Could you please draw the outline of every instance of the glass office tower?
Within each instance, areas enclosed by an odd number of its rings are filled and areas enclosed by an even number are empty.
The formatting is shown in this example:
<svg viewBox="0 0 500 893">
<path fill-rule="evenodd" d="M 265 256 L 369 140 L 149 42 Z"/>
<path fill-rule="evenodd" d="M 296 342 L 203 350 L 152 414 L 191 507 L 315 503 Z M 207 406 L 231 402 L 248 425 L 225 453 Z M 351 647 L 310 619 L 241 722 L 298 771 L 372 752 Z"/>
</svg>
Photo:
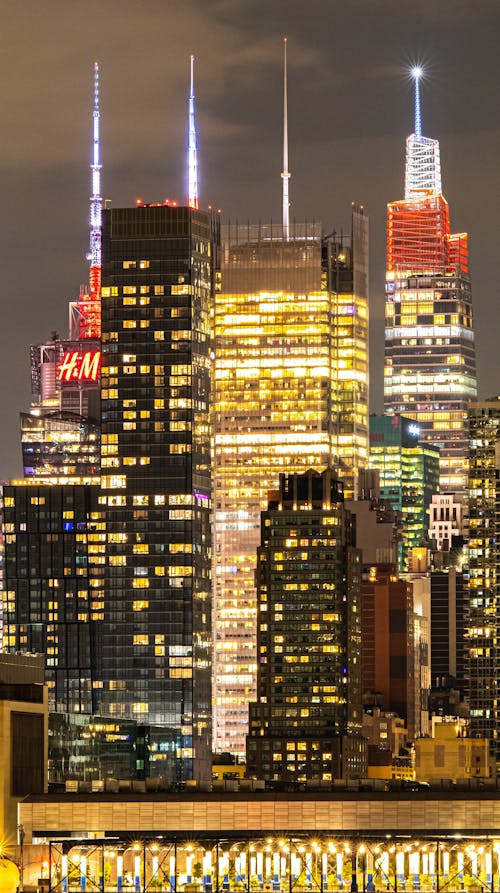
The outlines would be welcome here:
<svg viewBox="0 0 500 893">
<path fill-rule="evenodd" d="M 366 467 L 368 454 L 368 316 L 367 271 L 368 222 L 362 208 L 353 207 L 351 234 L 323 235 L 320 223 L 291 224 L 288 238 L 284 238 L 281 225 L 229 226 L 224 230 L 222 260 L 222 291 L 215 297 L 214 476 L 216 495 L 214 534 L 214 599 L 215 636 L 214 651 L 214 748 L 244 755 L 249 702 L 256 694 L 256 603 L 255 582 L 256 552 L 260 539 L 260 513 L 267 505 L 269 491 L 277 488 L 280 472 L 337 466 L 349 494 L 356 492 L 358 468 Z"/>
<path fill-rule="evenodd" d="M 476 396 L 476 370 L 471 287 L 468 265 L 467 233 L 451 234 L 448 203 L 442 194 L 439 143 L 422 135 L 418 82 L 417 78 L 415 132 L 407 139 L 406 154 L 405 198 L 387 206 L 387 240 L 384 404 L 387 412 L 404 414 L 418 421 L 423 440 L 437 445 L 440 450 L 440 483 L 442 491 L 465 492 L 467 484 L 467 406 Z"/>
<path fill-rule="evenodd" d="M 105 592 L 98 710 L 107 715 L 134 718 L 148 724 L 163 725 L 176 730 L 179 778 L 210 778 L 211 692 L 211 554 L 210 397 L 211 309 L 217 274 L 218 252 L 217 220 L 208 213 L 184 207 L 141 205 L 135 208 L 106 210 L 103 216 L 102 267 L 102 417 L 101 498 L 106 528 L 104 555 Z"/>
<path fill-rule="evenodd" d="M 401 539 L 398 545 L 398 563 L 400 571 L 406 572 L 411 569 L 411 551 L 428 540 L 430 504 L 433 496 L 439 489 L 439 450 L 434 446 L 422 440 L 420 428 L 413 420 L 397 415 L 370 415 L 370 467 L 379 470 L 381 500 L 390 504 L 393 509 L 401 513 L 403 524 Z"/>
</svg>

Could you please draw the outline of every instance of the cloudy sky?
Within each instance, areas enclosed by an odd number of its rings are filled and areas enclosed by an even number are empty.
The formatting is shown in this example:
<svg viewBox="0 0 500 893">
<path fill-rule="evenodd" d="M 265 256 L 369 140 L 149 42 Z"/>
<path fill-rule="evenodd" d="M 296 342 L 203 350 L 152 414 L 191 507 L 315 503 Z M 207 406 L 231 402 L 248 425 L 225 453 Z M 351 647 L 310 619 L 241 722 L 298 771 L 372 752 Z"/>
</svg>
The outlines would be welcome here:
<svg viewBox="0 0 500 893">
<path fill-rule="evenodd" d="M 103 194 L 117 206 L 133 204 L 137 196 L 150 201 L 184 197 L 188 56 L 195 52 L 202 204 L 213 204 L 232 220 L 280 219 L 282 36 L 289 39 L 289 114 L 292 217 L 322 220 L 327 228 L 348 226 L 351 200 L 365 203 L 371 223 L 371 304 L 372 406 L 379 412 L 382 392 L 384 236 L 386 202 L 402 196 L 404 140 L 412 128 L 412 94 L 405 70 L 419 60 L 429 73 L 423 86 L 423 133 L 441 140 L 444 191 L 451 207 L 452 229 L 470 232 L 480 388 L 483 397 L 500 392 L 498 300 L 498 261 L 500 237 L 500 106 L 498 84 L 499 0 L 287 0 L 70 0 L 3 0 L 0 57 L 1 298 L 0 355 L 2 434 L 0 441 L 0 480 L 21 473 L 17 412 L 29 404 L 29 344 L 44 339 L 54 329 L 67 334 L 67 303 L 86 279 L 92 79 L 93 59 L 101 63 L 102 93 Z"/>
</svg>

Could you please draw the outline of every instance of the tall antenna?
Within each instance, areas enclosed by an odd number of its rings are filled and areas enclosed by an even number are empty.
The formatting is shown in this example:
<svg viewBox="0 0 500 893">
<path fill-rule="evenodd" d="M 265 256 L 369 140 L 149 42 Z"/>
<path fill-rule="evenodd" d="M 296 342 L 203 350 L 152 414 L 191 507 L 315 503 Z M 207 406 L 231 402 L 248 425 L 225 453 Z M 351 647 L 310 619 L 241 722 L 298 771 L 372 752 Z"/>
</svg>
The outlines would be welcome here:
<svg viewBox="0 0 500 893">
<path fill-rule="evenodd" d="M 199 206 L 198 197 L 198 172 L 197 149 L 197 140 L 195 118 L 194 89 L 194 55 L 190 55 L 190 85 L 188 123 L 188 206 L 197 210 Z"/>
<path fill-rule="evenodd" d="M 415 116 L 414 127 L 414 133 L 417 138 L 422 137 L 422 121 L 421 112 L 420 89 L 420 80 L 423 74 L 423 69 L 419 66 L 415 66 L 412 70 L 412 74 L 414 81 L 415 94 L 414 97 L 414 112 Z"/>
<path fill-rule="evenodd" d="M 102 272 L 101 243 L 102 210 L 103 200 L 101 195 L 100 174 L 101 169 L 100 158 L 100 104 L 99 81 L 99 63 L 94 61 L 93 78 L 93 138 L 91 170 L 90 227 L 90 249 L 86 259 L 90 261 L 88 290 L 83 288 L 75 306 L 78 331 L 79 338 L 86 338 L 99 339 L 101 335 L 101 276 Z"/>
<path fill-rule="evenodd" d="M 93 147 L 91 168 L 92 188 L 92 195 L 90 201 L 90 251 L 88 257 L 90 261 L 89 286 L 91 299 L 100 299 L 101 277 L 101 236 L 102 208 L 103 200 L 101 194 L 100 173 L 101 169 L 100 158 L 100 105 L 99 82 L 99 63 L 94 62 L 94 94 L 93 117 Z"/>
<path fill-rule="evenodd" d="M 287 104 L 287 38 L 284 38 L 284 65 L 283 88 L 283 170 L 281 174 L 282 182 L 283 214 L 283 239 L 289 241 L 289 183 L 290 173 L 288 170 L 288 127 Z"/>
</svg>

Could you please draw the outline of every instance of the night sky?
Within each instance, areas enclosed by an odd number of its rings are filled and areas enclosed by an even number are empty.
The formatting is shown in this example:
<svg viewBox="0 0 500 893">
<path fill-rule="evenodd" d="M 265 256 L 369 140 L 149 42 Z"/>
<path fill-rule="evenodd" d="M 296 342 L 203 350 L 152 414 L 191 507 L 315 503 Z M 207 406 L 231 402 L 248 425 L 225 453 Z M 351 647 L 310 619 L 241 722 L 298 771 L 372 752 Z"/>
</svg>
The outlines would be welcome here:
<svg viewBox="0 0 500 893">
<path fill-rule="evenodd" d="M 418 60 L 428 71 L 422 87 L 424 135 L 440 139 L 444 192 L 450 204 L 452 231 L 469 231 L 481 396 L 500 393 L 500 330 L 497 311 L 500 228 L 500 107 L 498 83 L 500 0 L 221 0 L 3 0 L 0 76 L 1 269 L 1 403 L 0 480 L 21 474 L 18 411 L 30 405 L 29 344 L 45 339 L 53 329 L 67 335 L 67 306 L 87 277 L 89 171 L 91 140 L 92 67 L 95 58 L 101 65 L 103 195 L 119 208 L 143 201 L 184 200 L 186 129 L 189 53 L 196 54 L 196 96 L 199 143 L 201 205 L 220 207 L 226 220 L 281 220 L 282 36 L 288 36 L 291 219 L 320 219 L 330 229 L 348 226 L 351 201 L 364 203 L 371 220 L 371 400 L 374 411 L 382 410 L 382 388 L 385 204 L 403 195 L 404 141 L 412 129 L 412 91 L 405 70 Z"/>
</svg>

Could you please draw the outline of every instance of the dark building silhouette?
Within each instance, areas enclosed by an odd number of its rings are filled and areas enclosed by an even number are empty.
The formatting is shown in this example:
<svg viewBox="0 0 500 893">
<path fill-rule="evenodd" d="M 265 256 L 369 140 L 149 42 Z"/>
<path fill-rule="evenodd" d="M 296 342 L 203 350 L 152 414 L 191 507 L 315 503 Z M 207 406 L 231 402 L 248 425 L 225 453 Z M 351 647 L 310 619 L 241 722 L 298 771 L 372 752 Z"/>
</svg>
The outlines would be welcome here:
<svg viewBox="0 0 500 893">
<path fill-rule="evenodd" d="M 330 468 L 320 473 L 311 470 L 303 474 L 281 474 L 279 492 L 270 498 L 268 510 L 262 513 L 262 543 L 258 551 L 257 578 L 258 606 L 258 700 L 250 706 L 250 729 L 247 741 L 247 770 L 249 774 L 280 781 L 332 780 L 340 777 L 361 776 L 365 773 L 366 749 L 362 738 L 360 577 L 361 555 L 355 547 L 350 513 L 344 508 L 343 485 Z"/>
<path fill-rule="evenodd" d="M 447 570 L 431 572 L 431 676 L 432 686 L 436 688 L 448 687 L 453 680 L 453 687 L 464 693 L 465 682 L 465 599 L 463 574 L 452 566 Z"/>
<path fill-rule="evenodd" d="M 68 483 L 58 485 L 38 484 L 33 481 L 4 485 L 3 529 L 5 550 L 3 635 L 5 652 L 38 652 L 46 655 L 45 669 L 50 709 L 58 711 L 91 712 L 97 671 L 98 625 L 102 617 L 102 604 L 98 596 L 99 568 L 98 562 L 103 535 L 99 513 L 97 487 Z"/>
</svg>

